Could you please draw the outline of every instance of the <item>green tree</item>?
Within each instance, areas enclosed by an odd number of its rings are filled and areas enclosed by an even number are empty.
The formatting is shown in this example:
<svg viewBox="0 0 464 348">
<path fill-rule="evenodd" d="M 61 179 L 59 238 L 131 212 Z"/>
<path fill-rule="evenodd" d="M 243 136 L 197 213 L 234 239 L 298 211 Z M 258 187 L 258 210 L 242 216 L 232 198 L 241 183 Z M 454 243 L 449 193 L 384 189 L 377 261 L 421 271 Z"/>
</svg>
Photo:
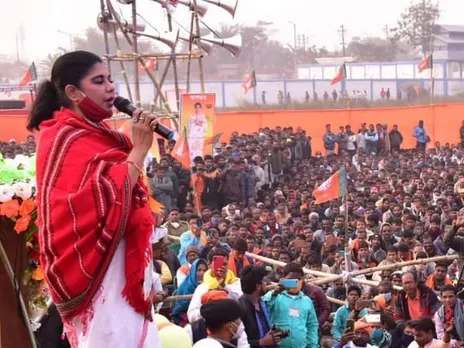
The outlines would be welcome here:
<svg viewBox="0 0 464 348">
<path fill-rule="evenodd" d="M 366 62 L 393 61 L 396 59 L 397 45 L 394 40 L 389 40 L 387 41 L 384 39 L 376 37 L 367 37 L 365 38 L 351 41 L 347 47 L 347 55 L 354 57 L 357 61 Z"/>
<path fill-rule="evenodd" d="M 49 53 L 45 58 L 40 61 L 39 66 L 40 73 L 41 75 L 50 76 L 51 71 L 54 64 L 57 59 L 62 55 L 67 52 L 65 49 L 61 48 L 57 52 L 53 53 Z"/>
<path fill-rule="evenodd" d="M 435 25 L 440 16 L 440 11 L 438 3 L 435 3 L 430 0 L 421 0 L 420 2 L 412 4 L 402 14 L 397 26 L 394 30 L 396 38 L 406 40 L 413 48 L 420 48 L 424 55 L 430 54 L 432 51 L 432 44 Z"/>
</svg>

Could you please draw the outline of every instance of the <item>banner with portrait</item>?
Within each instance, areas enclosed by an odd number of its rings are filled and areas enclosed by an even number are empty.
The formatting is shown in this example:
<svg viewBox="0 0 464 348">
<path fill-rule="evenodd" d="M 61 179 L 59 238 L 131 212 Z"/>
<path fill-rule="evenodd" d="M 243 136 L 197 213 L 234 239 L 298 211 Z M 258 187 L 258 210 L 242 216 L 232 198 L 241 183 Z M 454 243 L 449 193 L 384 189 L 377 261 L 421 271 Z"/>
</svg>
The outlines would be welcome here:
<svg viewBox="0 0 464 348">
<path fill-rule="evenodd" d="M 194 158 L 198 156 L 202 157 L 207 154 L 212 154 L 212 147 L 209 141 L 214 135 L 215 105 L 215 94 L 182 94 L 181 101 L 181 110 L 180 115 L 181 125 L 179 133 L 183 132 L 185 126 L 186 131 L 186 135 L 188 143 L 190 155 L 190 161 L 193 162 Z"/>
</svg>

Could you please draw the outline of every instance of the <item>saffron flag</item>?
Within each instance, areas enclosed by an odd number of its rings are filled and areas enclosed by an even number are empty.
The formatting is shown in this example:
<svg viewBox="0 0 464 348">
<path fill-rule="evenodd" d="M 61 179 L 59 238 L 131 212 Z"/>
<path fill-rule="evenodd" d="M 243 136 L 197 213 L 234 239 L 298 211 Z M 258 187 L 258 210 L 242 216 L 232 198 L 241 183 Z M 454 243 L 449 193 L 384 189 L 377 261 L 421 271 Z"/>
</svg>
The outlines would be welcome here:
<svg viewBox="0 0 464 348">
<path fill-rule="evenodd" d="M 182 167 L 187 168 L 185 169 L 190 169 L 190 155 L 187 138 L 187 134 L 186 127 L 184 127 L 183 131 L 178 140 L 177 140 L 172 152 L 172 156 L 178 161 L 181 163 Z"/>
<path fill-rule="evenodd" d="M 419 72 L 421 72 L 428 69 L 433 69 L 433 56 L 431 55 L 428 56 L 423 59 L 425 60 L 423 60 L 419 63 L 418 68 Z"/>
<path fill-rule="evenodd" d="M 246 76 L 244 81 L 242 84 L 243 87 L 245 91 L 245 94 L 247 94 L 249 90 L 250 90 L 257 86 L 256 75 L 255 71 L 252 72 L 252 73 Z"/>
<path fill-rule="evenodd" d="M 37 80 L 37 75 L 36 68 L 34 62 L 33 62 L 21 79 L 19 83 L 19 87 L 21 87 L 25 86 L 30 83 L 36 80 Z"/>
<path fill-rule="evenodd" d="M 219 133 L 211 137 L 205 139 L 204 144 L 205 145 L 213 145 L 218 142 L 219 142 L 220 138 L 221 137 L 223 133 Z"/>
<path fill-rule="evenodd" d="M 320 186 L 312 192 L 315 198 L 315 203 L 319 204 L 336 199 L 345 195 L 346 193 L 347 181 L 346 170 L 343 165 L 340 170 L 335 173 Z"/>
<path fill-rule="evenodd" d="M 346 69 L 346 65 L 344 62 L 343 65 L 340 66 L 338 73 L 332 80 L 331 83 L 331 85 L 338 84 L 336 83 L 343 81 L 347 76 Z"/>
<path fill-rule="evenodd" d="M 158 58 L 154 57 L 143 58 L 143 65 L 140 61 L 138 64 L 138 68 L 140 72 L 144 72 L 147 71 L 152 72 L 156 70 L 157 70 L 158 65 L 157 64 L 157 59 Z"/>
</svg>

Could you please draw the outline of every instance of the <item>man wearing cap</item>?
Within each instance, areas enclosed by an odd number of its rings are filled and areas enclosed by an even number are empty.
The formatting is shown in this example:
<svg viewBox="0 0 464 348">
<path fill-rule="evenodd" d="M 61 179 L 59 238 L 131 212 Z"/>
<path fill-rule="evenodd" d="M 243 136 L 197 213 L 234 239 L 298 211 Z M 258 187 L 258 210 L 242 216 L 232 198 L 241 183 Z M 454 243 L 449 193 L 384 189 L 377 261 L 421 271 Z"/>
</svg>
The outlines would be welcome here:
<svg viewBox="0 0 464 348">
<path fill-rule="evenodd" d="M 371 336 L 373 330 L 371 324 L 358 320 L 354 326 L 354 331 L 346 332 L 342 337 L 339 343 L 335 344 L 333 348 L 359 348 L 363 347 L 370 348 L 376 348 L 376 346 L 369 344 Z"/>
</svg>

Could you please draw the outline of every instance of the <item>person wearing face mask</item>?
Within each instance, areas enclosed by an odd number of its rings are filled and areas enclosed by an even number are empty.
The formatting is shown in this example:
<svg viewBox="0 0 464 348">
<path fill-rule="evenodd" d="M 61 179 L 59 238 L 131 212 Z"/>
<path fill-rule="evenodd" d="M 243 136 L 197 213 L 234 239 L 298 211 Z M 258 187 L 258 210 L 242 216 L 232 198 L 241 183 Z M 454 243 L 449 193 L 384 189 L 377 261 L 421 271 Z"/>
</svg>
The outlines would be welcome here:
<svg viewBox="0 0 464 348">
<path fill-rule="evenodd" d="M 156 301 L 150 288 L 153 283 L 151 238 L 156 222 L 150 209 L 148 191 L 143 179 L 145 159 L 153 141 L 153 133 L 157 123 L 156 117 L 139 109 L 133 112 L 132 139 L 112 129 L 102 121 L 111 117 L 115 91 L 107 66 L 98 55 L 84 51 L 73 51 L 60 56 L 53 65 L 50 79 L 43 82 L 39 87 L 36 100 L 29 116 L 27 129 L 39 131 L 40 139 L 37 150 L 37 205 L 41 258 L 50 295 L 66 325 L 64 330 L 72 346 L 89 347 L 117 346 L 160 347 L 157 329 L 150 323 L 152 306 Z"/>
<path fill-rule="evenodd" d="M 279 330 L 289 330 L 289 336 L 279 343 L 280 348 L 300 347 L 315 348 L 319 347 L 318 325 L 319 326 L 315 308 L 311 299 L 305 295 L 302 291 L 304 284 L 304 275 L 302 267 L 296 263 L 288 263 L 283 270 L 283 277 L 288 280 L 297 280 L 298 284 L 296 288 L 287 288 L 283 285 L 286 281 L 281 281 L 274 290 L 267 293 L 262 298 L 269 311 L 271 324 L 276 326 Z"/>
<path fill-rule="evenodd" d="M 231 342 L 233 341 L 237 341 L 244 331 L 244 327 L 241 322 L 242 310 L 241 306 L 236 301 L 229 299 L 219 299 L 221 300 L 212 301 L 203 305 L 200 310 L 208 332 L 208 337 L 195 343 L 194 348 L 211 347 L 233 348 L 238 347 Z"/>
</svg>

